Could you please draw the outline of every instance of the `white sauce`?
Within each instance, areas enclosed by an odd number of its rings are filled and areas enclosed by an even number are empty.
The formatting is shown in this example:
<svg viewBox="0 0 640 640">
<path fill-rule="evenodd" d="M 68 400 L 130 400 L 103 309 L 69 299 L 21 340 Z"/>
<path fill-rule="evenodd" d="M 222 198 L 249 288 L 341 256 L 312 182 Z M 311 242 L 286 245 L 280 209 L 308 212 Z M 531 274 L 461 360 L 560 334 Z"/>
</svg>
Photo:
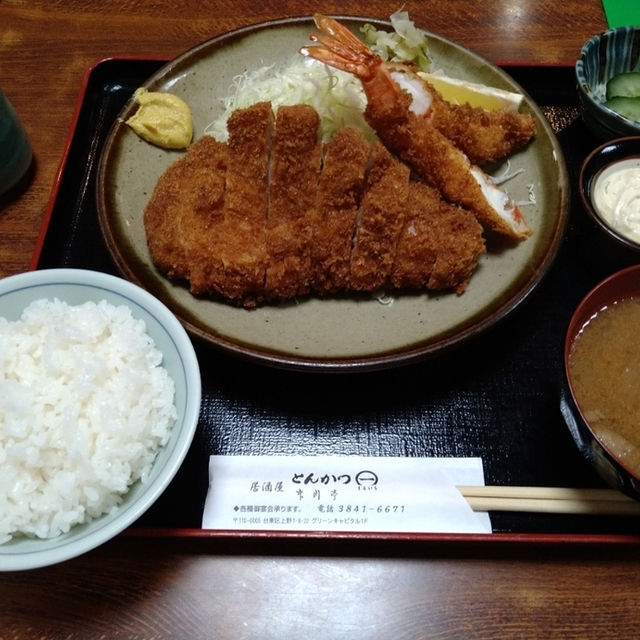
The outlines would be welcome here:
<svg viewBox="0 0 640 640">
<path fill-rule="evenodd" d="M 597 212 L 607 224 L 620 234 L 636 242 L 640 242 L 640 158 L 635 158 L 616 163 L 603 170 L 596 179 L 592 192 L 592 202 Z"/>
</svg>

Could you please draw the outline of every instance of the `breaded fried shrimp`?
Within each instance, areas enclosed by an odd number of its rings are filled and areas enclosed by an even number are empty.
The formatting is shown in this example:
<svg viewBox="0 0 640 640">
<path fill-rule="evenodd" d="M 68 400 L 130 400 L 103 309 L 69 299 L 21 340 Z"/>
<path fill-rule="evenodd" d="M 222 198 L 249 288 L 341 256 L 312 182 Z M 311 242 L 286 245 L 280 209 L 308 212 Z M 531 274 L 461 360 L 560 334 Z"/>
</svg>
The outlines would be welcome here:
<svg viewBox="0 0 640 640">
<path fill-rule="evenodd" d="M 397 155 L 428 183 L 438 188 L 447 200 L 470 210 L 482 224 L 495 231 L 515 239 L 522 239 L 531 234 L 518 206 L 477 167 L 472 165 L 466 155 L 425 118 L 411 111 L 412 97 L 394 81 L 389 70 L 382 60 L 346 28 L 331 18 L 317 14 L 313 17 L 322 33 L 311 35 L 311 40 L 321 44 L 302 48 L 301 53 L 341 70 L 352 73 L 361 81 L 367 100 L 365 118 L 388 149 Z"/>
<path fill-rule="evenodd" d="M 533 137 L 536 131 L 535 121 L 530 115 L 503 108 L 489 111 L 480 107 L 472 107 L 468 104 L 457 105 L 447 102 L 435 87 L 415 72 L 411 66 L 404 64 L 389 64 L 390 75 L 400 88 L 407 90 L 413 98 L 410 108 L 417 115 L 424 118 L 468 157 L 471 163 L 479 166 L 502 159 L 512 152 L 525 146 Z"/>
</svg>

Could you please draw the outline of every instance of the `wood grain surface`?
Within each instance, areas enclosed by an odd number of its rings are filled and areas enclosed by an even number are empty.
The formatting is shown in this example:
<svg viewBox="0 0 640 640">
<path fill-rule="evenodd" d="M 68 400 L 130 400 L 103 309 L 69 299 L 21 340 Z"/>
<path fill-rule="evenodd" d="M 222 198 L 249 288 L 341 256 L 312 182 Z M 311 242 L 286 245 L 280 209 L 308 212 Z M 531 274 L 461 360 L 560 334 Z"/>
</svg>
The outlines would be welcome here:
<svg viewBox="0 0 640 640">
<path fill-rule="evenodd" d="M 61 565 L 27 572 L 0 574 L 0 639 L 197 638 L 342 638 L 346 639 L 489 638 L 635 638 L 640 621 L 640 550 L 634 545 L 429 544 L 350 541 L 318 541 L 154 538 L 121 536 L 102 547 Z M 0 0 L 0 83 L 23 120 L 34 147 L 35 166 L 17 190 L 0 197 L 0 277 L 27 270 L 50 192 L 55 181 L 82 78 L 91 63 L 110 56 L 171 57 L 222 32 L 261 21 L 316 12 L 387 17 L 396 7 L 385 2 L 260 0 L 164 0 Z M 403 4 L 419 26 L 453 39 L 495 62 L 573 63 L 584 41 L 606 27 L 600 0 L 413 0 Z"/>
<path fill-rule="evenodd" d="M 89 640 L 107 638 L 155 639 L 174 638 L 409 640 L 428 638 L 564 638 L 637 638 L 637 605 L 640 556 L 637 548 L 603 546 L 599 548 L 538 546 L 490 547 L 435 545 L 418 548 L 392 544 L 296 543 L 195 540 L 138 539 L 121 537 L 82 557 L 54 567 L 0 577 L 0 637 L 13 640 L 26 638 Z"/>
</svg>

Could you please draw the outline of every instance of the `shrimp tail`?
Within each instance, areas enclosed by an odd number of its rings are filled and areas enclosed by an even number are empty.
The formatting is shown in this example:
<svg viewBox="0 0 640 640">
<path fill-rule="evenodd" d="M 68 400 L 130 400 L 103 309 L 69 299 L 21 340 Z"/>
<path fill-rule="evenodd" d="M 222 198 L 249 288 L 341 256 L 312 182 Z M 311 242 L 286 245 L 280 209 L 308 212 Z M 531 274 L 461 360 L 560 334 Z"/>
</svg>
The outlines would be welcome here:
<svg viewBox="0 0 640 640">
<path fill-rule="evenodd" d="M 364 55 L 372 58 L 377 57 L 373 52 L 348 29 L 334 19 L 322 14 L 316 13 L 313 17 L 316 25 L 324 35 L 329 36 L 343 43 L 354 51 L 359 51 Z"/>
<path fill-rule="evenodd" d="M 380 63 L 378 56 L 345 27 L 333 19 L 319 14 L 314 14 L 314 20 L 321 33 L 311 34 L 310 40 L 319 44 L 311 47 L 304 47 L 300 51 L 303 55 L 313 58 L 335 68 L 351 73 L 364 82 L 370 79 L 375 73 Z"/>
<path fill-rule="evenodd" d="M 303 47 L 300 51 L 303 55 L 307 56 L 326 64 L 352 74 L 358 78 L 363 78 L 369 75 L 369 67 L 363 63 L 360 58 L 353 56 L 351 52 L 343 47 L 340 42 L 328 37 L 316 36 L 311 35 L 311 41 L 319 42 L 322 46 Z M 340 56 L 338 65 L 337 53 Z"/>
<path fill-rule="evenodd" d="M 310 57 L 336 69 L 350 73 L 360 80 L 369 102 L 389 110 L 398 108 L 404 97 L 381 58 L 344 26 L 333 19 L 319 14 L 314 14 L 314 21 L 322 33 L 315 33 L 310 36 L 310 40 L 319 44 L 300 48 L 300 54 Z"/>
</svg>

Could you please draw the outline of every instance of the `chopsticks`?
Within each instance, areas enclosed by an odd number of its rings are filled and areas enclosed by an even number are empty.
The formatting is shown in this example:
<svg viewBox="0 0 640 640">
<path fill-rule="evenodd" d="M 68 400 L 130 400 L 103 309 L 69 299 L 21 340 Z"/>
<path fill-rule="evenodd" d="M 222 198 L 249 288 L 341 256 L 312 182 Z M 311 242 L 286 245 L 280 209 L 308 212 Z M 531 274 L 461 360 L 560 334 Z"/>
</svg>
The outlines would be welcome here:
<svg viewBox="0 0 640 640">
<path fill-rule="evenodd" d="M 546 487 L 498 486 L 458 486 L 457 488 L 467 501 L 474 511 L 510 511 L 547 513 L 609 515 L 640 515 L 640 503 L 614 489 L 594 489 Z"/>
</svg>

